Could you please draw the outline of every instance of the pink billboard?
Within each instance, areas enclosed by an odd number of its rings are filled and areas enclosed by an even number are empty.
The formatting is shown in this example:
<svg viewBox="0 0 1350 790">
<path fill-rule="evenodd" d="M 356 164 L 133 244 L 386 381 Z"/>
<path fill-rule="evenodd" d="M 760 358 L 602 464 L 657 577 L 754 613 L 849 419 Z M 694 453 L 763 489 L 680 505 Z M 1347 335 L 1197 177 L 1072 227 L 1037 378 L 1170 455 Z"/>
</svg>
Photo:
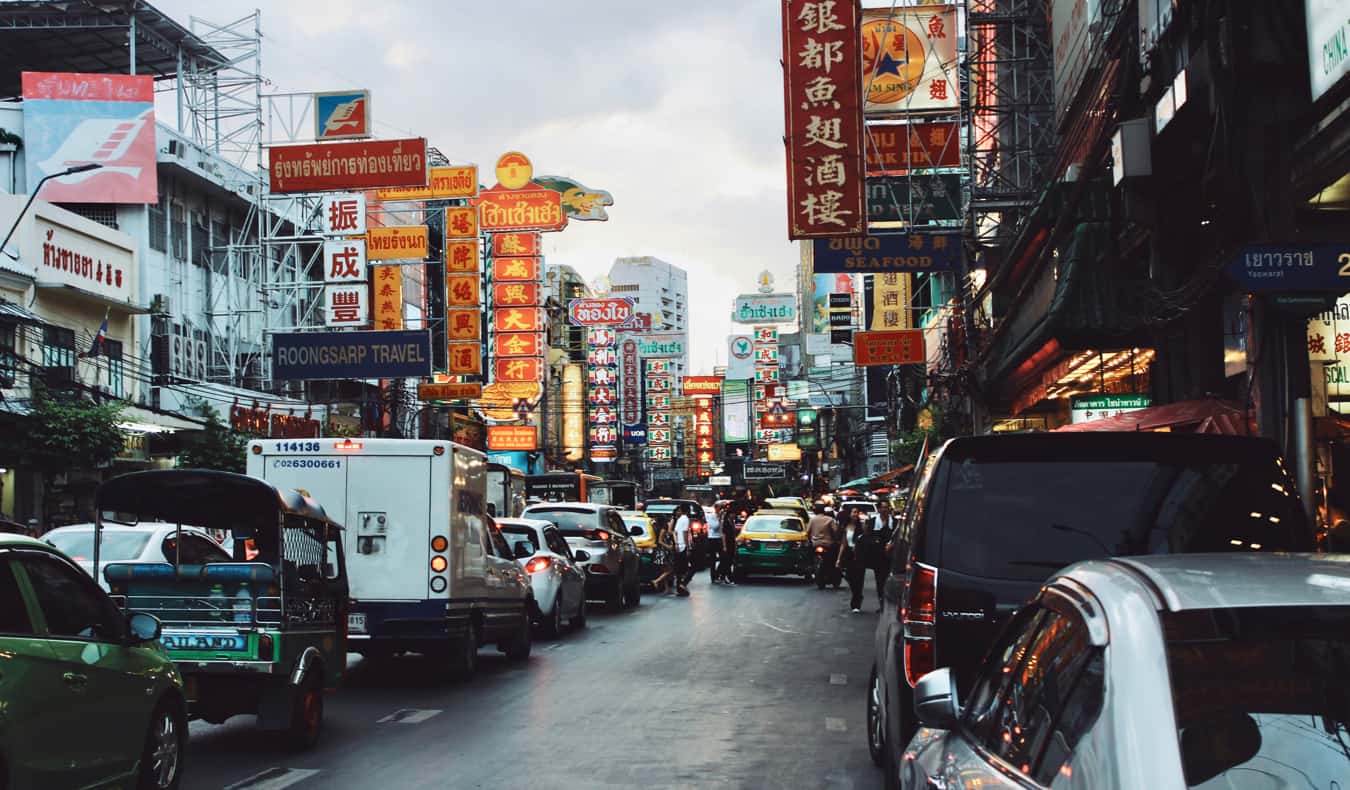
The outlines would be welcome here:
<svg viewBox="0 0 1350 790">
<path fill-rule="evenodd" d="M 145 75 L 22 72 L 22 87 L 28 188 L 34 188 L 40 179 L 78 165 L 99 164 L 101 168 L 47 181 L 39 196 L 47 201 L 94 203 L 158 203 L 153 79 Z"/>
</svg>

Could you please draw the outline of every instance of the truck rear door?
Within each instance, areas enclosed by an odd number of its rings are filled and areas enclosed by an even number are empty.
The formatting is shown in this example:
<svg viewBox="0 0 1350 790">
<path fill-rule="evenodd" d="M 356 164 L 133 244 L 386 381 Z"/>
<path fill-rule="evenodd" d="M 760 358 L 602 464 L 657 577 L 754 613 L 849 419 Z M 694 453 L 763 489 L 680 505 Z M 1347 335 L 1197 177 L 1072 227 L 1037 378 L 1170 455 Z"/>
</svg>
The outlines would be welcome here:
<svg viewBox="0 0 1350 790">
<path fill-rule="evenodd" d="M 414 456 L 353 457 L 348 458 L 346 546 L 348 572 L 352 598 L 359 600 L 422 600 L 428 597 L 427 585 L 430 539 L 431 458 Z"/>
</svg>

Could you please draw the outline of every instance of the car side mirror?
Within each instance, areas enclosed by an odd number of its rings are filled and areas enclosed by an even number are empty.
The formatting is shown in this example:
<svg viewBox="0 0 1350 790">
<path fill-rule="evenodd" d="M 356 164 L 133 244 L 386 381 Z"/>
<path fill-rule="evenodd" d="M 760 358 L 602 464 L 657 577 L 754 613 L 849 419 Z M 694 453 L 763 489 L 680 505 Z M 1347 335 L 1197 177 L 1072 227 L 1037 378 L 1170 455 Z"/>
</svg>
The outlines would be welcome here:
<svg viewBox="0 0 1350 790">
<path fill-rule="evenodd" d="M 576 550 L 573 554 L 573 559 L 578 562 L 584 562 L 591 559 L 591 555 L 587 552 L 583 550 Z"/>
<path fill-rule="evenodd" d="M 638 526 L 634 526 L 629 529 L 629 535 L 633 537 L 639 537 L 643 535 L 645 530 Z"/>
<path fill-rule="evenodd" d="M 162 632 L 162 624 L 155 616 L 142 612 L 132 612 L 126 617 L 131 640 L 137 644 L 159 640 Z"/>
<path fill-rule="evenodd" d="M 950 668 L 941 668 L 923 675 L 914 688 L 914 710 L 919 721 L 924 726 L 936 729 L 949 730 L 956 725 L 959 715 L 959 699 L 954 676 Z"/>
<path fill-rule="evenodd" d="M 534 553 L 530 545 L 522 542 L 518 542 L 514 544 L 514 556 L 518 559 L 523 559 L 531 557 Z"/>
</svg>

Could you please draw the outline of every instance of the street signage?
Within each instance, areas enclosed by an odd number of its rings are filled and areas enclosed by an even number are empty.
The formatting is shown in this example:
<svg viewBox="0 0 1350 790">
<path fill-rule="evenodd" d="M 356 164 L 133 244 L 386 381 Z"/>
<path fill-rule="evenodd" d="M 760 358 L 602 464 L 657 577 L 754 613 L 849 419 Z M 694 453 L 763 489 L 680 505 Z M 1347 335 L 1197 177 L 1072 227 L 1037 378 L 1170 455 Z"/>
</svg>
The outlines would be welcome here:
<svg viewBox="0 0 1350 790">
<path fill-rule="evenodd" d="M 611 462 L 617 459 L 618 455 L 617 447 L 613 445 L 593 445 L 590 449 L 590 459 L 594 462 Z"/>
<path fill-rule="evenodd" d="M 1350 242 L 1302 245 L 1250 245 L 1242 249 L 1228 267 L 1228 273 L 1247 290 L 1256 292 L 1277 291 L 1305 291 L 1342 293 L 1350 290 Z"/>
<path fill-rule="evenodd" d="M 376 190 L 376 201 L 396 201 L 471 198 L 478 194 L 478 178 L 476 165 L 465 165 L 461 166 L 436 166 L 429 169 L 428 186 L 422 187 Z"/>
<path fill-rule="evenodd" d="M 366 234 L 367 257 L 371 260 L 424 260 L 428 255 L 428 229 L 426 225 L 406 226 L 372 227 Z"/>
<path fill-rule="evenodd" d="M 505 233 L 495 233 L 492 237 L 492 255 L 496 257 L 519 256 L 538 256 L 541 252 L 541 234 L 536 232 L 509 232 Z"/>
<path fill-rule="evenodd" d="M 707 395 L 719 395 L 721 391 L 722 377 L 718 376 L 683 376 L 681 390 L 684 395 L 702 394 Z"/>
<path fill-rule="evenodd" d="M 862 237 L 837 237 L 813 240 L 812 269 L 816 273 L 946 272 L 954 270 L 959 263 L 961 254 L 960 236 L 952 234 L 914 232 L 907 234 L 877 235 Z"/>
<path fill-rule="evenodd" d="M 370 93 L 367 89 L 336 92 L 313 93 L 314 107 L 315 139 L 320 141 L 371 137 L 373 128 L 370 113 Z"/>
<path fill-rule="evenodd" d="M 557 231 L 566 227 L 567 217 L 562 208 L 562 194 L 549 189 L 535 188 L 509 189 L 499 185 L 481 192 L 479 197 L 470 202 L 479 207 L 481 229 L 485 231 L 515 231 L 524 230 Z"/>
<path fill-rule="evenodd" d="M 291 333 L 272 334 L 273 379 L 280 380 L 351 378 L 362 379 L 424 377 L 431 373 L 431 347 L 429 331 L 383 331 Z"/>
<path fill-rule="evenodd" d="M 1075 396 L 1071 398 L 1071 423 L 1078 423 L 1111 417 L 1149 407 L 1152 403 L 1151 396 L 1134 394 L 1117 395 L 1104 394 L 1101 395 Z"/>
<path fill-rule="evenodd" d="M 494 381 L 501 382 L 538 382 L 542 380 L 544 368 L 542 358 L 501 358 L 493 360 Z"/>
<path fill-rule="evenodd" d="M 802 456 L 801 449 L 797 444 L 789 443 L 782 444 L 772 444 L 768 446 L 767 454 L 770 461 L 778 462 L 795 461 L 800 461 Z"/>
<path fill-rule="evenodd" d="M 854 363 L 859 366 L 896 365 L 901 364 L 921 364 L 926 362 L 924 347 L 923 331 L 918 329 L 868 332 L 858 332 L 854 334 Z"/>
<path fill-rule="evenodd" d="M 497 257 L 492 260 L 492 272 L 494 281 L 537 281 L 541 279 L 541 257 Z"/>
<path fill-rule="evenodd" d="M 853 334 L 851 329 L 832 329 L 830 333 L 830 345 L 852 344 L 853 340 Z"/>
<path fill-rule="evenodd" d="M 625 426 L 623 430 L 623 438 L 625 443 L 640 444 L 646 442 L 648 434 L 647 426 L 643 424 Z"/>
<path fill-rule="evenodd" d="M 467 343 L 449 342 L 447 346 L 447 371 L 452 374 L 476 376 L 482 372 L 482 345 L 476 342 Z"/>
<path fill-rule="evenodd" d="M 907 124 L 868 124 L 864 140 L 867 172 L 870 176 L 886 172 L 945 167 L 959 167 L 960 161 L 959 124 L 955 121 L 911 122 Z"/>
<path fill-rule="evenodd" d="M 629 336 L 621 342 L 622 373 L 621 396 L 622 421 L 626 425 L 633 426 L 638 424 L 641 419 L 640 386 L 640 360 L 636 341 Z"/>
<path fill-rule="evenodd" d="M 634 301 L 627 297 L 607 297 L 605 298 L 577 298 L 570 301 L 568 307 L 569 323 L 575 326 L 598 327 L 613 327 L 626 325 L 632 320 L 634 313 Z"/>
<path fill-rule="evenodd" d="M 323 290 L 325 326 L 350 327 L 363 327 L 369 323 L 370 290 L 363 282 L 354 284 L 330 284 L 325 286 Z"/>
<path fill-rule="evenodd" d="M 589 437 L 592 445 L 612 445 L 618 440 L 618 431 L 613 425 L 592 425 L 589 429 Z"/>
<path fill-rule="evenodd" d="M 960 218 L 962 206 L 961 177 L 960 173 L 917 174 L 913 173 L 909 175 L 868 177 L 867 182 L 867 217 L 869 222 L 887 222 L 902 221 L 919 226 L 928 225 L 937 220 L 956 220 Z"/>
<path fill-rule="evenodd" d="M 503 426 L 487 426 L 487 445 L 489 450 L 504 451 L 532 451 L 537 449 L 537 430 L 534 426 L 512 425 Z"/>
<path fill-rule="evenodd" d="M 322 245 L 324 260 L 324 282 L 329 284 L 338 283 L 363 283 L 367 281 L 367 255 L 365 241 L 360 239 L 350 240 L 325 240 Z"/>
<path fill-rule="evenodd" d="M 481 296 L 479 288 L 480 280 L 477 274 L 450 274 L 445 277 L 446 287 L 446 307 L 478 307 L 481 303 Z M 504 328 L 499 326 L 499 331 L 513 328 L 509 327 Z"/>
<path fill-rule="evenodd" d="M 738 296 L 735 301 L 732 320 L 739 323 L 751 324 L 768 323 L 791 323 L 796 321 L 796 296 L 792 294 L 748 294 Z"/>
<path fill-rule="evenodd" d="M 722 476 L 710 476 L 708 482 L 710 486 L 732 486 L 732 477 L 724 475 Z"/>
<path fill-rule="evenodd" d="M 477 272 L 479 268 L 479 247 L 477 238 L 454 240 L 447 239 L 444 243 L 444 264 L 446 272 Z M 538 279 L 537 278 L 518 278 L 521 279 Z"/>
<path fill-rule="evenodd" d="M 674 334 L 646 334 L 638 337 L 639 354 L 645 358 L 664 358 L 683 357 L 685 350 L 683 336 Z"/>
<path fill-rule="evenodd" d="M 469 383 L 455 383 L 422 383 L 418 385 L 417 394 L 418 399 L 425 401 L 448 400 L 479 399 L 482 394 L 482 384 L 477 382 Z"/>
<path fill-rule="evenodd" d="M 743 479 L 780 479 L 786 476 L 786 467 L 781 463 L 752 460 L 745 460 L 743 468 Z"/>
<path fill-rule="evenodd" d="M 366 193 L 332 193 L 323 196 L 319 207 L 320 233 L 325 236 L 359 236 L 367 233 Z"/>
<path fill-rule="evenodd" d="M 384 140 L 365 140 L 354 142 L 280 145 L 267 148 L 269 184 L 273 194 L 288 193 L 353 190 L 384 187 L 426 186 L 427 182 L 426 138 L 408 138 Z"/>
</svg>

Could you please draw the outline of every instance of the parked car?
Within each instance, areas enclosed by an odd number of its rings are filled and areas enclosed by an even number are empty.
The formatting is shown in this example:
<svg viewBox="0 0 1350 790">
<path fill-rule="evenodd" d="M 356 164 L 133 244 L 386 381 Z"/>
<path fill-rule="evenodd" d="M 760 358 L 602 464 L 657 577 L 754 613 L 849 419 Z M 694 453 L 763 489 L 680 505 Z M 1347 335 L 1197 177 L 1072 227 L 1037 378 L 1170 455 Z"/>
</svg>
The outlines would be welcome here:
<svg viewBox="0 0 1350 790">
<path fill-rule="evenodd" d="M 586 620 L 585 574 L 574 559 L 572 550 L 553 523 L 541 519 L 503 518 L 495 520 L 518 562 L 528 574 L 536 604 L 535 620 L 549 637 L 556 637 L 561 631 L 564 618 L 575 628 L 584 627 Z"/>
<path fill-rule="evenodd" d="M 1024 789 L 1030 787 L 1084 788 L 1095 790 L 1178 787 L 1337 787 L 1350 775 L 1350 693 L 1350 591 L 1344 562 L 1314 555 L 1210 554 L 1132 557 L 1082 562 L 1059 573 L 1012 619 L 971 681 L 962 706 L 950 667 L 926 674 L 917 685 L 915 713 L 923 725 L 899 762 L 902 788 L 965 787 Z"/>
<path fill-rule="evenodd" d="M 640 567 L 639 577 L 643 584 L 648 584 L 663 572 L 664 568 L 656 562 L 657 556 L 655 525 L 652 519 L 643 511 L 621 511 L 620 515 L 628 529 L 639 555 Z"/>
<path fill-rule="evenodd" d="M 806 523 L 793 509 L 761 509 L 746 520 L 736 541 L 735 575 L 741 580 L 752 574 L 798 574 L 809 580 L 813 574 L 813 556 L 805 528 Z"/>
<path fill-rule="evenodd" d="M 574 557 L 585 571 L 587 597 L 605 599 L 614 611 L 639 605 L 641 597 L 638 550 L 617 508 L 602 504 L 578 502 L 545 502 L 527 507 L 522 518 L 547 520 L 555 525 L 574 551 Z"/>
<path fill-rule="evenodd" d="M 124 614 L 80 567 L 47 543 L 24 536 L 0 534 L 0 788 L 126 786 L 167 790 L 178 787 L 183 774 L 187 721 L 182 679 L 159 642 L 161 631 L 157 618 L 141 613 Z"/>
<path fill-rule="evenodd" d="M 106 568 L 109 563 L 163 563 L 193 565 L 232 561 L 232 555 L 206 531 L 196 527 L 183 527 L 181 545 L 178 541 L 176 524 L 161 522 L 143 522 L 131 526 L 103 525 L 98 559 L 100 566 Z M 70 557 L 107 590 L 108 584 L 102 573 L 93 572 L 95 524 L 75 524 L 54 529 L 41 536 L 43 540 Z"/>
<path fill-rule="evenodd" d="M 770 509 L 774 511 L 789 511 L 799 518 L 803 524 L 809 523 L 811 516 L 810 510 L 803 504 L 801 497 L 775 497 L 765 499 L 763 509 Z"/>
<path fill-rule="evenodd" d="M 867 710 L 869 749 L 894 786 L 899 757 L 914 732 L 913 687 L 921 676 L 939 667 L 952 667 L 959 685 L 969 689 L 975 668 L 1008 616 L 1058 570 L 1077 561 L 1117 555 L 1228 551 L 1313 551 L 1313 532 L 1273 442 L 1247 437 L 1150 433 L 1037 434 L 960 437 L 947 442 L 928 464 L 892 541 L 892 573 L 886 584 L 876 636 Z"/>
</svg>

